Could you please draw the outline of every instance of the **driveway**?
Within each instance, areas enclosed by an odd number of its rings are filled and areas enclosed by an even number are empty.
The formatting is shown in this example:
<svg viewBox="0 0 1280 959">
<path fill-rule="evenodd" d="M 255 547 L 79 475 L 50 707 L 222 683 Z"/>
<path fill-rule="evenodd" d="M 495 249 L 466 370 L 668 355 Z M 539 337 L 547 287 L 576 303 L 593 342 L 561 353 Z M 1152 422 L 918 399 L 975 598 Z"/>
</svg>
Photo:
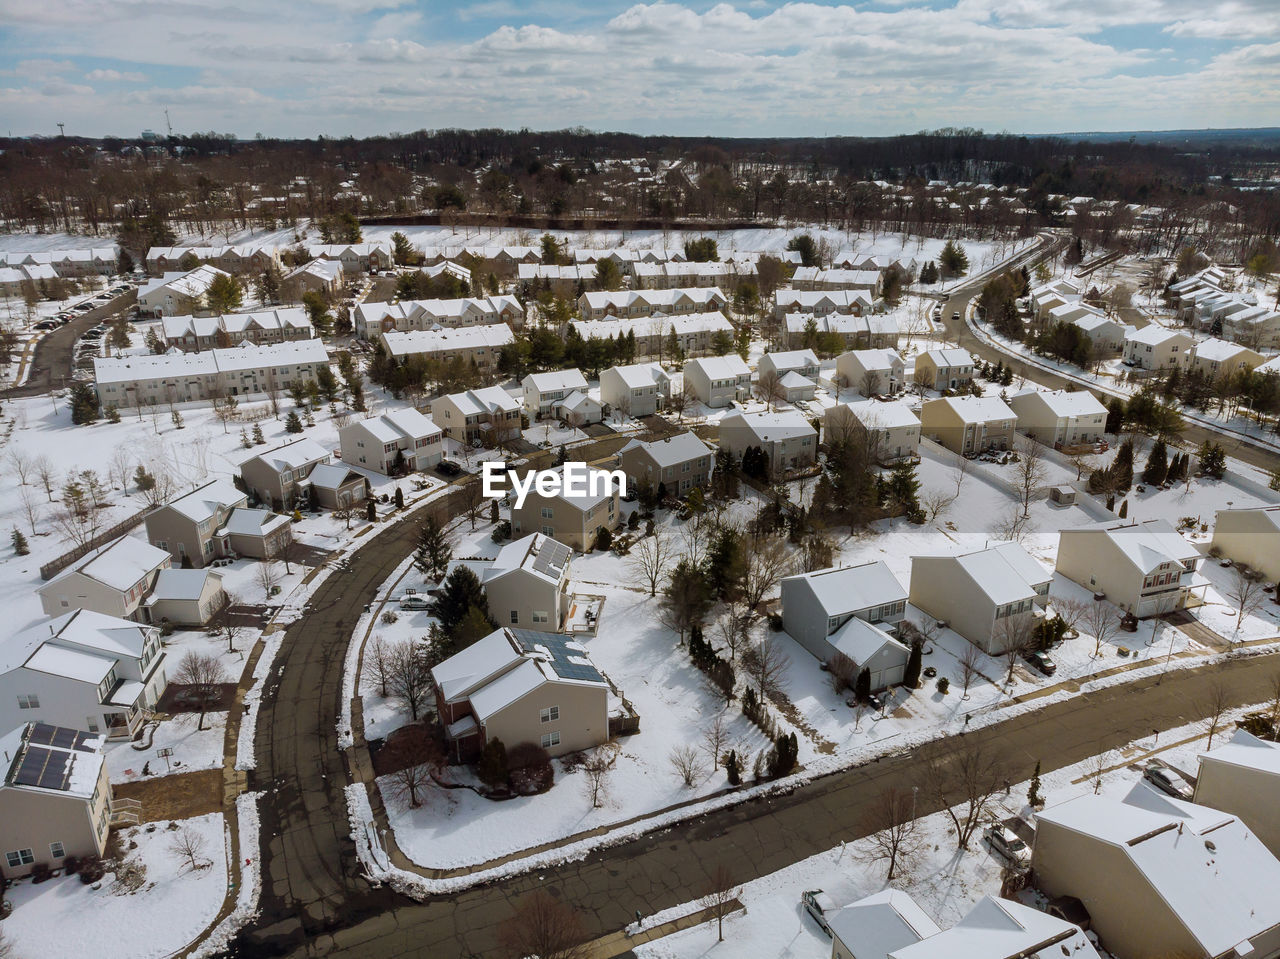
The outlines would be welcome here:
<svg viewBox="0 0 1280 959">
<path fill-rule="evenodd" d="M 21 386 L 0 391 L 0 397 L 24 397 L 41 395 L 64 387 L 73 376 L 74 348 L 80 336 L 94 326 L 122 312 L 137 301 L 136 289 L 120 295 L 103 305 L 72 320 L 41 338 L 35 346 L 31 369 L 26 382 Z"/>
</svg>

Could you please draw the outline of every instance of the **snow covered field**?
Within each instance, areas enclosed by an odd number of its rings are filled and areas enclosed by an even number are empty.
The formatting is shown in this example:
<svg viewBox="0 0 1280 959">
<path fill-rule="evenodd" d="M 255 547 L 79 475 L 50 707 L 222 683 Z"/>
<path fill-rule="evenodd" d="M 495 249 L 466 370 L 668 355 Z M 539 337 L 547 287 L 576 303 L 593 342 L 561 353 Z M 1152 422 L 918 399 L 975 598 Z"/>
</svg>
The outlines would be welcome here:
<svg viewBox="0 0 1280 959">
<path fill-rule="evenodd" d="M 222 903 L 228 877 L 224 817 L 217 813 L 181 821 L 180 826 L 196 834 L 202 846 L 197 861 L 209 863 L 205 868 L 192 869 L 184 857 L 172 848 L 177 832 L 162 822 L 126 829 L 119 834 L 128 858 L 145 866 L 144 885 L 132 893 L 118 887 L 111 872 L 105 876 L 97 890 L 81 883 L 77 876 L 55 878 L 37 885 L 25 879 L 4 893 L 15 904 L 13 913 L 2 925 L 16 955 L 50 959 L 78 959 L 90 955 L 104 959 L 158 959 L 185 947 L 212 922 Z"/>
</svg>

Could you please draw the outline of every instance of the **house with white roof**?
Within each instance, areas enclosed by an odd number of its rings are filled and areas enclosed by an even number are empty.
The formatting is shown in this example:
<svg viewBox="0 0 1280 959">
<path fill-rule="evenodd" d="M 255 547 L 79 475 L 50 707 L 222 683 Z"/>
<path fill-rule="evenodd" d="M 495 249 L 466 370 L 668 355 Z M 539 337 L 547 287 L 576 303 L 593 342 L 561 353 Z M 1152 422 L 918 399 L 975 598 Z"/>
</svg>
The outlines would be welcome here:
<svg viewBox="0 0 1280 959">
<path fill-rule="evenodd" d="M 243 342 L 262 344 L 309 340 L 315 337 L 315 328 L 303 308 L 282 308 L 252 312 L 200 317 L 185 315 L 163 317 L 161 324 L 161 338 L 166 347 L 176 348 L 184 352 L 191 352 L 236 346 Z"/>
<path fill-rule="evenodd" d="M 87 610 L 74 610 L 0 640 L 0 728 L 10 729 L 31 721 L 81 728 L 115 738 L 131 738 L 163 693 L 167 680 L 159 628 Z"/>
<path fill-rule="evenodd" d="M 721 312 L 701 312 L 676 315 L 658 313 L 644 317 L 621 319 L 611 315 L 595 320 L 574 321 L 569 325 L 585 341 L 635 339 L 635 357 L 657 357 L 661 360 L 673 360 L 682 355 L 694 355 L 713 351 L 718 333 L 731 338 L 734 333 L 734 327 Z"/>
<path fill-rule="evenodd" d="M 1152 324 L 1125 334 L 1122 357 L 1124 364 L 1141 369 L 1154 370 L 1179 365 L 1185 351 L 1193 345 L 1193 338 L 1186 333 Z"/>
<path fill-rule="evenodd" d="M 156 624 L 168 623 L 180 626 L 204 626 L 227 605 L 229 599 L 222 585 L 223 575 L 214 569 L 180 569 L 166 568 L 159 572 L 144 603 L 145 622 Z"/>
<path fill-rule="evenodd" d="M 967 386 L 973 380 L 974 370 L 973 359 L 966 350 L 953 348 L 939 348 L 922 352 L 916 357 L 914 371 L 914 382 L 936 391 L 953 390 Z"/>
<path fill-rule="evenodd" d="M 578 298 L 577 305 L 580 316 L 585 320 L 596 320 L 611 316 L 624 319 L 644 317 L 660 314 L 674 315 L 723 311 L 728 300 L 716 286 L 687 288 L 642 290 L 596 291 L 585 292 Z"/>
<path fill-rule="evenodd" d="M 174 560 L 194 568 L 202 568 L 215 559 L 241 555 L 261 559 L 279 555 L 291 538 L 290 517 L 247 507 L 247 496 L 227 480 L 215 480 L 196 490 L 148 512 L 144 518 L 148 541 L 163 550 L 167 550 Z"/>
<path fill-rule="evenodd" d="M 875 461 L 886 466 L 905 461 L 918 459 L 918 449 L 921 432 L 921 421 L 907 406 L 899 403 L 882 403 L 867 399 L 842 403 L 828 408 L 824 413 L 824 434 L 828 445 L 844 442 L 855 442 L 870 450 Z"/>
<path fill-rule="evenodd" d="M 1201 959 L 1273 959 L 1280 954 L 1280 864 L 1245 822 L 1231 813 L 1174 799 L 1138 782 L 1122 801 L 1089 793 L 1039 812 L 1031 866 L 1039 889 L 1049 897 L 1070 896 L 1081 901 L 1103 949 L 1120 959 L 1163 959 L 1172 955 Z"/>
<path fill-rule="evenodd" d="M 922 434 L 957 454 L 979 453 L 989 449 L 1009 449 L 1013 446 L 1017 415 L 1007 404 L 997 397 L 956 396 L 929 400 L 922 405 L 920 417 Z"/>
<path fill-rule="evenodd" d="M 634 487 L 647 483 L 655 490 L 664 485 L 668 495 L 684 497 L 694 487 L 708 488 L 714 464 L 714 455 L 708 446 L 692 432 L 686 432 L 654 441 L 632 440 L 619 451 L 619 464 Z"/>
<path fill-rule="evenodd" d="M 394 409 L 350 424 L 338 431 L 342 463 L 371 470 L 386 475 L 393 475 L 401 469 L 410 472 L 427 470 L 438 464 L 443 458 L 443 430 L 429 418 L 413 408 Z"/>
<path fill-rule="evenodd" d="M 830 314 L 861 315 L 871 313 L 873 306 L 873 298 L 867 291 L 858 289 L 807 290 L 791 288 L 775 290 L 775 315 L 779 320 L 791 314 L 826 316 Z"/>
<path fill-rule="evenodd" d="M 1110 602 L 1139 618 L 1168 613 L 1185 605 L 1193 586 L 1200 553 L 1165 518 L 1129 523 L 1103 523 L 1060 531 L 1055 571 L 1092 591 L 1104 593 Z"/>
<path fill-rule="evenodd" d="M 352 309 L 353 330 L 360 339 L 373 340 L 389 332 L 434 331 L 502 324 L 513 327 L 523 325 L 525 309 L 516 297 L 509 295 L 445 299 L 403 300 L 394 303 L 380 302 L 362 302 Z"/>
<path fill-rule="evenodd" d="M 735 352 L 722 356 L 698 358 L 686 361 L 683 368 L 684 389 L 710 408 L 721 408 L 749 399 L 751 388 L 751 374 L 747 364 Z"/>
<path fill-rule="evenodd" d="M 572 551 L 569 547 L 542 533 L 530 533 L 503 546 L 496 557 L 479 572 L 491 615 L 502 625 L 543 632 L 560 632 L 565 629 L 570 609 L 570 562 Z"/>
<path fill-rule="evenodd" d="M 1076 925 L 1020 902 L 988 895 L 978 902 L 962 919 L 949 929 L 897 948 L 887 954 L 892 959 L 1065 959 L 1100 959 L 1088 935 Z"/>
<path fill-rule="evenodd" d="M 773 475 L 780 476 L 788 470 L 804 468 L 816 460 L 818 433 L 804 415 L 795 409 L 782 411 L 753 413 L 731 413 L 722 419 L 720 425 L 720 446 L 739 460 L 748 448 L 758 447 L 764 452 Z"/>
<path fill-rule="evenodd" d="M 1067 449 L 1088 444 L 1095 444 L 1104 440 L 1107 410 L 1095 396 L 1086 390 L 1068 391 L 1044 391 L 1028 388 L 1015 393 L 1009 398 L 1008 405 L 1017 415 L 1017 429 L 1029 437 L 1057 449 Z"/>
<path fill-rule="evenodd" d="M 544 494 L 531 487 L 521 507 L 512 507 L 512 536 L 540 532 L 582 553 L 593 548 L 601 529 L 615 530 L 621 520 L 620 503 L 621 490 L 609 471 L 589 468 L 589 476 L 581 483 L 581 490 L 573 489 L 567 483 L 557 492 Z"/>
<path fill-rule="evenodd" d="M 205 295 L 216 278 L 231 276 L 226 272 L 206 264 L 184 273 L 167 273 L 160 278 L 144 284 L 138 291 L 138 307 L 141 314 L 150 317 L 159 317 L 195 313 L 203 308 Z"/>
<path fill-rule="evenodd" d="M 780 379 L 789 373 L 795 373 L 815 383 L 819 377 L 820 363 L 816 354 L 810 349 L 775 352 L 767 352 L 761 356 L 757 366 L 760 377 L 771 374 Z"/>
<path fill-rule="evenodd" d="M 1193 801 L 1197 804 L 1220 810 L 1239 817 L 1273 855 L 1280 858 L 1280 820 L 1275 813 L 1280 807 L 1280 743 L 1260 739 L 1243 729 L 1237 729 L 1228 741 L 1207 752 L 1200 754 Z"/>
<path fill-rule="evenodd" d="M 45 615 L 57 616 L 74 609 L 88 609 L 105 615 L 128 619 L 143 619 L 139 610 L 161 571 L 171 567 L 170 553 L 136 538 L 124 536 L 90 554 L 53 579 L 37 588 Z"/>
<path fill-rule="evenodd" d="M 497 323 L 452 329 L 413 330 L 406 332 L 391 331 L 383 334 L 383 341 L 392 359 L 401 364 L 414 357 L 446 363 L 456 359 L 465 364 L 474 364 L 483 375 L 495 370 L 500 350 L 516 342 L 511 327 L 503 323 Z"/>
<path fill-rule="evenodd" d="M 939 933 L 940 928 L 909 895 L 899 890 L 890 888 L 863 898 L 830 914 L 828 921 L 832 936 L 831 959 L 886 959 L 896 951 Z"/>
<path fill-rule="evenodd" d="M 1136 329 L 1093 311 L 1070 321 L 1089 336 L 1093 347 L 1108 353 L 1117 353 L 1123 350 L 1125 338 Z"/>
<path fill-rule="evenodd" d="M 859 670 L 868 669 L 873 691 L 902 683 L 909 652 L 908 648 L 893 636 L 897 625 L 904 617 L 908 593 L 882 561 L 874 561 L 855 566 L 824 569 L 784 578 L 780 586 L 784 629 L 803 647 L 823 663 L 828 663 L 839 654 L 851 660 Z"/>
<path fill-rule="evenodd" d="M 845 314 L 834 312 L 820 314 L 796 312 L 787 314 L 782 318 L 786 329 L 786 341 L 789 349 L 798 349 L 814 342 L 820 334 L 833 334 L 840 337 L 847 349 L 897 349 L 900 332 L 897 322 L 892 314 L 858 313 Z"/>
<path fill-rule="evenodd" d="M 807 269 L 802 267 L 793 274 L 792 283 L 796 289 L 813 291 L 842 290 L 864 291 L 872 300 L 880 295 L 883 284 L 883 274 L 878 270 L 829 269 Z"/>
<path fill-rule="evenodd" d="M 516 439 L 521 435 L 522 403 L 501 387 L 495 386 L 445 395 L 431 401 L 431 418 L 449 438 L 461 443 L 491 447 Z"/>
<path fill-rule="evenodd" d="M 954 631 L 990 655 L 997 656 L 1003 653 L 1009 639 L 1000 622 L 1008 617 L 1031 615 L 1047 602 L 1052 574 L 1016 543 L 1003 543 L 986 549 L 957 555 L 912 557 L 909 603 L 938 620 L 947 622 Z"/>
<path fill-rule="evenodd" d="M 460 761 L 477 756 L 487 742 L 498 738 L 509 749 L 527 742 L 539 745 L 553 757 L 592 748 L 609 739 L 610 685 L 590 659 L 588 650 L 568 635 L 505 626 L 432 668 L 438 712 L 454 759 Z"/>
<path fill-rule="evenodd" d="M 1196 370 L 1212 379 L 1222 376 L 1227 376 L 1253 369 L 1263 364 L 1268 359 L 1261 354 L 1238 344 L 1215 338 L 1210 338 L 1193 344 L 1183 352 L 1182 365 L 1187 371 Z"/>
<path fill-rule="evenodd" d="M 1258 571 L 1273 582 L 1280 579 L 1280 506 L 1220 509 L 1216 512 L 1212 545 L 1229 559 Z"/>
<path fill-rule="evenodd" d="M 587 381 L 581 372 L 575 368 L 527 374 L 522 383 L 523 404 L 531 420 L 550 418 L 557 414 L 557 410 L 565 399 L 575 393 L 586 393 L 588 389 Z"/>
<path fill-rule="evenodd" d="M 37 863 L 58 870 L 68 857 L 99 857 L 105 852 L 111 819 L 112 793 L 103 752 L 103 737 L 74 728 L 28 721 L 0 737 L 0 876 L 10 881 L 29 874 Z"/>
<path fill-rule="evenodd" d="M 394 264 L 392 248 L 389 242 L 380 241 L 349 244 L 312 244 L 307 247 L 308 254 L 313 258 L 339 261 L 342 265 L 344 272 L 352 274 L 374 270 L 387 270 L 392 268 Z"/>
<path fill-rule="evenodd" d="M 329 296 L 336 296 L 342 288 L 345 274 L 341 262 L 334 260 L 315 259 L 296 267 L 285 274 L 281 282 L 281 288 L 287 302 L 298 302 L 306 293 L 319 293 Z"/>
<path fill-rule="evenodd" d="M 868 398 L 876 395 L 897 393 L 905 384 L 905 369 L 903 359 L 894 349 L 867 349 L 850 351 L 839 355 L 836 364 L 837 382 L 847 388 L 853 389 Z"/>
<path fill-rule="evenodd" d="M 631 365 L 610 367 L 600 373 L 600 398 L 603 403 L 628 416 L 641 417 L 654 414 L 671 395 L 671 377 L 658 363 L 641 363 Z"/>
<path fill-rule="evenodd" d="M 254 493 L 259 501 L 279 509 L 292 509 L 311 472 L 317 466 L 331 461 L 331 452 L 312 439 L 303 438 L 248 458 L 240 464 L 240 475 L 247 489 Z"/>
</svg>

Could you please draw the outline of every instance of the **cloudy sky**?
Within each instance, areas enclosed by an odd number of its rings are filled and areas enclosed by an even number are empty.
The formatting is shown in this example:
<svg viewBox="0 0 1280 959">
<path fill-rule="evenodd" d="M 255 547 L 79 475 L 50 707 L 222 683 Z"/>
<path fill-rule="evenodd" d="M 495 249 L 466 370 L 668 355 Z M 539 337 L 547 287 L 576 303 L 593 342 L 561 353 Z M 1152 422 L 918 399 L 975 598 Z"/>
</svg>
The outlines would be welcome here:
<svg viewBox="0 0 1280 959">
<path fill-rule="evenodd" d="M 163 131 L 167 107 L 175 132 L 217 131 L 249 136 L 361 135 L 451 126 L 566 127 L 694 135 L 884 135 L 952 125 L 1024 132 L 1259 126 L 1280 124 L 1280 0 L 872 0 L 838 3 L 737 0 L 732 3 L 514 0 L 0 0 L 0 132 L 56 134 L 61 120 L 68 134 L 136 136 L 144 127 Z"/>
</svg>

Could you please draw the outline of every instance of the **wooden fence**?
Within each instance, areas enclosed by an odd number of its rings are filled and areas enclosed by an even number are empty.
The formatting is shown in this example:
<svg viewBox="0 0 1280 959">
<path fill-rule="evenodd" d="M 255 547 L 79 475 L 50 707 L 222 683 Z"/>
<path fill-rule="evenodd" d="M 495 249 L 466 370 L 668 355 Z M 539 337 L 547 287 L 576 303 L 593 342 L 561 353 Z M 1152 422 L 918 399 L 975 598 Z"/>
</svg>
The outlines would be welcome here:
<svg viewBox="0 0 1280 959">
<path fill-rule="evenodd" d="M 97 548 L 108 543 L 138 526 L 142 521 L 148 510 L 142 510 L 113 525 L 72 550 L 43 565 L 40 570 L 42 580 L 48 580 Z"/>
</svg>

